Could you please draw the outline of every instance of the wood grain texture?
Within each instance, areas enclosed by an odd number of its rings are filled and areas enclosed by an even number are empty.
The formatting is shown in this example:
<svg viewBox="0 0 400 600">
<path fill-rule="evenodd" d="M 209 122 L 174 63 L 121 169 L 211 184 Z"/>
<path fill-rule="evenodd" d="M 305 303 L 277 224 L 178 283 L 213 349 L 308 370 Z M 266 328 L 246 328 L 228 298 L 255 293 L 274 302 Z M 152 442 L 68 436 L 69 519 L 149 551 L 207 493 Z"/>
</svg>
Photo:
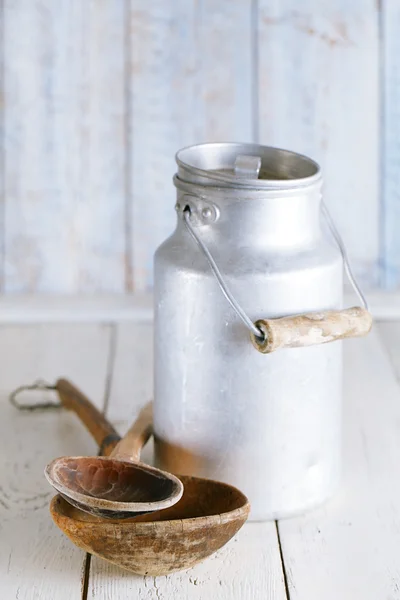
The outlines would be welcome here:
<svg viewBox="0 0 400 600">
<path fill-rule="evenodd" d="M 382 42 L 382 73 L 383 119 L 382 123 L 383 129 L 381 133 L 382 141 L 382 202 L 381 206 L 382 230 L 382 283 L 387 288 L 392 288 L 398 286 L 400 282 L 400 245 L 399 241 L 400 207 L 400 94 L 400 45 L 399 41 L 400 19 L 400 4 L 395 0 L 383 0 L 381 4 Z"/>
<path fill-rule="evenodd" d="M 67 411 L 33 412 L 19 412 L 6 400 L 10 391 L 22 383 L 31 382 L 40 375 L 53 383 L 60 373 L 65 373 L 102 406 L 104 399 L 110 329 L 92 325 L 84 327 L 59 326 L 47 327 L 0 327 L 1 380 L 0 385 L 0 433 L 2 444 L 0 463 L 0 525 L 2 541 L 0 545 L 0 594 L 2 598 L 24 600 L 67 600 L 80 597 L 82 568 L 84 554 L 67 541 L 51 522 L 48 505 L 53 493 L 43 475 L 44 465 L 53 458 L 65 454 L 92 454 L 96 452 L 96 446 L 75 416 Z"/>
<path fill-rule="evenodd" d="M 162 577 L 137 577 L 117 567 L 93 557 L 89 586 L 89 596 L 101 600 L 112 598 L 145 598 L 149 600 L 187 600 L 279 600 L 286 600 L 286 597 L 274 524 L 265 524 L 247 523 L 237 535 L 222 549 L 202 563 L 186 571 Z"/>
<path fill-rule="evenodd" d="M 400 455 L 398 429 L 400 418 L 399 387 L 388 358 L 390 353 L 399 377 L 400 369 L 399 322 L 388 322 L 375 328 L 367 339 L 346 341 L 344 420 L 344 481 L 335 498 L 324 507 L 303 517 L 281 521 L 279 526 L 291 600 L 312 600 L 400 598 L 399 519 L 400 489 L 395 476 Z M 47 506 L 51 491 L 46 488 L 42 473 L 44 464 L 55 455 L 95 452 L 95 446 L 74 415 L 67 412 L 19 413 L 9 405 L 5 397 L 13 387 L 42 375 L 51 382 L 63 372 L 101 407 L 105 388 L 110 330 L 107 326 L 67 326 L 1 327 L 0 433 L 3 441 L 0 465 L 0 522 L 2 542 L 0 546 L 0 597 L 39 600 L 79 598 L 83 554 L 73 547 L 51 523 Z M 276 537 L 271 530 L 271 524 L 250 523 L 224 548 L 201 565 L 168 577 L 136 577 L 93 557 L 87 597 L 104 598 L 195 599 L 282 600 L 286 598 Z M 119 332 L 109 410 L 121 431 L 127 428 L 134 414 L 148 399 L 151 389 L 151 325 L 124 325 Z"/>
<path fill-rule="evenodd" d="M 128 61 L 130 126 L 129 131 L 129 230 L 134 290 L 144 290 L 152 284 L 152 264 L 154 249 L 172 232 L 176 218 L 174 208 L 176 192 L 171 178 L 176 170 L 174 155 L 179 148 L 194 143 L 217 140 L 233 140 L 252 141 L 252 105 L 251 0 L 221 0 L 217 3 L 210 1 L 180 0 L 171 4 L 163 1 L 131 0 L 128 39 L 129 54 Z"/>
<path fill-rule="evenodd" d="M 123 38 L 124 2 L 64 0 L 4 0 L 4 69 L 5 235 L 5 292 L 55 292 L 120 291 L 124 290 L 125 258 L 124 218 L 125 214 L 124 127 L 124 42 Z"/>
<path fill-rule="evenodd" d="M 189 569 L 205 560 L 228 543 L 240 529 L 246 520 L 250 507 L 246 497 L 238 490 L 227 485 L 209 480 L 180 476 L 180 481 L 184 487 L 184 493 L 179 502 L 168 508 L 137 517 L 133 520 L 112 522 L 92 516 L 88 516 L 74 508 L 60 496 L 54 497 L 50 508 L 53 519 L 60 529 L 79 547 L 90 553 L 108 561 L 135 574 L 158 577 Z"/>
<path fill-rule="evenodd" d="M 295 0 L 260 0 L 258 24 L 259 50 L 259 115 L 260 143 L 286 148 L 305 153 L 320 162 L 324 172 L 326 201 L 344 239 L 357 274 L 365 282 L 372 284 L 376 282 L 379 253 L 379 65 L 378 3 L 373 0 L 308 0 L 300 4 Z"/>
<path fill-rule="evenodd" d="M 108 455 L 114 448 L 116 439 L 120 437 L 116 431 L 106 419 L 100 410 L 85 396 L 81 390 L 74 385 L 71 381 L 64 378 L 61 378 L 56 381 L 55 385 L 60 402 L 65 409 L 73 412 L 87 429 L 104 455 Z M 112 449 L 107 453 L 108 448 Z"/>
<path fill-rule="evenodd" d="M 5 195 L 4 166 L 5 154 L 4 150 L 5 142 L 4 113 L 4 99 L 5 95 L 4 82 L 4 52 L 2 49 L 0 52 L 0 241 L 0 291 L 2 292 L 4 288 L 4 262 L 5 258 L 4 253 L 5 222 L 4 224 L 5 202 Z M 4 0 L 0 0 L 0 39 L 4 40 L 5 25 L 4 20 Z"/>
<path fill-rule="evenodd" d="M 108 354 L 111 326 L 107 325 L 60 324 L 54 325 L 43 324 L 41 325 L 29 325 L 21 327 L 3 326 L 0 330 L 0 349 L 3 361 L 0 382 L 0 393 L 6 395 L 14 388 L 22 384 L 31 383 L 38 378 L 43 379 L 50 383 L 54 383 L 58 377 L 65 376 L 78 386 L 98 407 L 103 406 Z M 98 368 L 99 376 L 94 376 L 91 370 Z"/>
<path fill-rule="evenodd" d="M 294 0 L 218 0 L 178 0 L 174 2 L 135 0 L 2 0 L 4 40 L 0 61 L 4 65 L 0 110 L 0 235 L 0 288 L 9 293 L 59 293 L 144 291 L 152 285 L 152 252 L 173 229 L 175 192 L 171 179 L 175 170 L 174 153 L 184 145 L 205 141 L 222 140 L 253 141 L 286 147 L 309 154 L 321 162 L 325 172 L 327 201 L 345 240 L 357 273 L 366 284 L 377 284 L 379 258 L 384 266 L 383 283 L 391 287 L 400 280 L 396 231 L 398 218 L 398 77 L 397 27 L 400 13 L 395 0 L 381 2 L 385 121 L 379 131 L 379 5 L 373 0 L 307 0 L 300 5 Z M 384 151 L 381 174 L 385 182 L 382 207 L 379 198 L 379 147 L 382 134 Z"/>
<path fill-rule="evenodd" d="M 342 310 L 318 312 L 266 320 L 258 320 L 255 324 L 263 334 L 263 338 L 257 337 L 251 332 L 251 339 L 254 347 L 262 353 L 266 354 L 280 349 L 302 347 L 327 343 L 347 338 L 364 336 L 368 334 L 372 326 L 372 316 L 367 310 L 358 306 Z"/>
<path fill-rule="evenodd" d="M 400 543 L 400 488 L 396 476 L 400 454 L 398 429 L 400 420 L 399 388 L 378 332 L 374 329 L 366 339 L 346 341 L 345 349 L 344 450 L 344 480 L 336 495 L 325 507 L 302 518 L 280 522 L 280 531 L 291 600 L 306 599 L 343 600 L 387 598 L 393 599 L 400 598 L 400 558 L 397 549 Z"/>
</svg>

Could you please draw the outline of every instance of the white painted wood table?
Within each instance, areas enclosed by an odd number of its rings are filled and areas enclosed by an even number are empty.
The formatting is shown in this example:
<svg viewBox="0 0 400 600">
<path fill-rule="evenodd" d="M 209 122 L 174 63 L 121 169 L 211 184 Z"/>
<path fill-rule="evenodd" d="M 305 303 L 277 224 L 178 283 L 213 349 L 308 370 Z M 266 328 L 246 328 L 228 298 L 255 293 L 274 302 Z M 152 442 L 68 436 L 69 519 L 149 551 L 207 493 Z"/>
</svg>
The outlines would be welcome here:
<svg viewBox="0 0 400 600">
<path fill-rule="evenodd" d="M 67 376 L 88 394 L 123 433 L 142 405 L 151 397 L 152 339 L 150 324 L 5 326 L 0 328 L 0 428 L 1 438 L 0 479 L 0 600 L 69 600 L 85 598 L 107 599 L 210 600 L 284 600 L 394 600 L 400 597 L 400 486 L 398 472 L 400 461 L 400 391 L 397 378 L 400 374 L 400 323 L 387 322 L 378 325 L 367 339 L 350 341 L 345 344 L 344 468 L 343 484 L 334 499 L 322 508 L 302 517 L 275 523 L 248 523 L 225 548 L 195 568 L 167 577 L 137 577 L 96 558 L 87 556 L 69 542 L 50 520 L 48 506 L 52 493 L 43 476 L 43 466 L 56 455 L 95 453 L 96 447 L 74 415 L 64 411 L 25 413 L 16 411 L 7 400 L 9 392 L 18 385 L 42 377 L 52 383 L 59 375 Z"/>
</svg>

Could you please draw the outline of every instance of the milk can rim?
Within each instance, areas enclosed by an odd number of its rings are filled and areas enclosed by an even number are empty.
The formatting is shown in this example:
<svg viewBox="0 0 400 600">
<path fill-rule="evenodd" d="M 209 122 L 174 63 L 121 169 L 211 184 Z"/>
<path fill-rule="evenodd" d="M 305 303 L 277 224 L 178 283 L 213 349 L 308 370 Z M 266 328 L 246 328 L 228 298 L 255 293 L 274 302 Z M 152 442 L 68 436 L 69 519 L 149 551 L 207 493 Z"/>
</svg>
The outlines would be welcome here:
<svg viewBox="0 0 400 600">
<path fill-rule="evenodd" d="M 237 188 L 253 190 L 257 190 L 280 189 L 280 190 L 311 186 L 318 182 L 322 179 L 321 169 L 318 163 L 306 155 L 285 149 L 257 144 L 234 142 L 211 142 L 191 145 L 181 148 L 175 155 L 175 159 L 178 166 L 183 169 L 186 173 L 201 177 L 210 181 L 210 183 L 204 182 L 204 185 L 213 185 L 217 182 L 224 187 Z M 313 168 L 315 172 L 310 175 L 291 179 L 242 179 L 194 166 L 183 160 L 183 156 L 190 151 L 203 148 L 233 150 L 236 146 L 238 155 L 246 152 L 263 156 L 267 152 L 275 152 L 284 156 L 297 159 L 303 162 L 303 164 Z M 183 181 L 191 183 L 190 179 L 184 179 L 179 172 L 179 178 Z"/>
</svg>

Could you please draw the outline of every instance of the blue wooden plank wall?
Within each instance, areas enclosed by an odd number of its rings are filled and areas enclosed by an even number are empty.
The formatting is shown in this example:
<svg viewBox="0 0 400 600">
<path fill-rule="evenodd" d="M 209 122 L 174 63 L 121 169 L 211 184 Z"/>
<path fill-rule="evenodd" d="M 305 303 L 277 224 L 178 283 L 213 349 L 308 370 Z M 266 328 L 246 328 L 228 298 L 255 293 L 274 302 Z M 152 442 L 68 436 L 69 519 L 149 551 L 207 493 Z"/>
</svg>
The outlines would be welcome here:
<svg viewBox="0 0 400 600">
<path fill-rule="evenodd" d="M 392 289 L 400 285 L 400 3 L 396 0 L 383 0 L 381 18 L 382 50 L 381 65 L 382 73 L 381 80 L 383 107 L 381 137 L 382 158 L 381 163 L 381 219 L 382 227 L 380 232 L 382 245 L 381 264 L 381 285 L 386 288 Z"/>
<path fill-rule="evenodd" d="M 366 286 L 396 287 L 400 282 L 400 164 L 400 4 L 395 0 L 237 0 L 0 0 L 2 41 L 0 79 L 1 92 L 0 153 L 0 283 L 2 292 L 41 293 L 123 292 L 149 289 L 152 284 L 152 255 L 157 245 L 171 232 L 175 222 L 173 185 L 174 155 L 178 148 L 191 143 L 220 140 L 255 141 L 301 151 L 320 161 L 324 169 L 326 201 L 345 240 L 356 272 Z"/>
</svg>

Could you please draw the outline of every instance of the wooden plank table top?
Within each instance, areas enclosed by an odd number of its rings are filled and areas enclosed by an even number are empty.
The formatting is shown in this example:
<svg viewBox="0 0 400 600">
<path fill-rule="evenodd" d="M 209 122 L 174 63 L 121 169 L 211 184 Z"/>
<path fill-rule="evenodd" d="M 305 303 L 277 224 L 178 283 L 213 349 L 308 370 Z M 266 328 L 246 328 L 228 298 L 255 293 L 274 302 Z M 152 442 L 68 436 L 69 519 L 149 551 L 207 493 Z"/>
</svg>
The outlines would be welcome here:
<svg viewBox="0 0 400 600">
<path fill-rule="evenodd" d="M 0 464 L 0 598 L 6 600 L 142 599 L 153 600 L 273 600 L 400 600 L 400 486 L 397 475 L 400 453 L 400 321 L 376 325 L 368 339 L 347 341 L 345 345 L 345 380 L 343 449 L 344 455 L 343 482 L 335 497 L 323 507 L 304 516 L 273 523 L 248 523 L 226 547 L 195 568 L 166 577 L 139 577 L 113 566 L 74 547 L 52 523 L 48 509 L 52 491 L 43 477 L 43 467 L 51 458 L 65 454 L 95 454 L 97 448 L 74 415 L 62 410 L 43 412 L 18 412 L 7 400 L 10 391 L 23 383 L 30 383 L 40 377 L 52 383 L 59 376 L 69 377 L 97 404 L 123 434 L 152 392 L 152 333 L 150 324 L 99 325 L 87 324 L 4 326 L 0 328 L 0 433 L 2 442 Z"/>
</svg>

